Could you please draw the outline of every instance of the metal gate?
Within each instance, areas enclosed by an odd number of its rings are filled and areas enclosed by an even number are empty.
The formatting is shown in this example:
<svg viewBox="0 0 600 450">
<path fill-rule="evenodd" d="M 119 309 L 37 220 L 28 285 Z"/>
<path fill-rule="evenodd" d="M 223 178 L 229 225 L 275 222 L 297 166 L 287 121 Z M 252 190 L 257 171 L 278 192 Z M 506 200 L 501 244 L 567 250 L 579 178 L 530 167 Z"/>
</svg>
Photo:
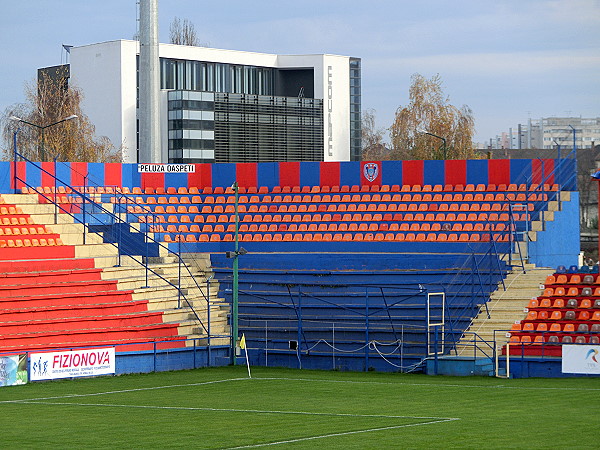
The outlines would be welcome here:
<svg viewBox="0 0 600 450">
<path fill-rule="evenodd" d="M 427 356 L 437 355 L 436 354 L 440 355 L 444 353 L 445 313 L 445 292 L 436 292 L 432 293 L 427 293 L 427 306 L 426 310 L 427 314 Z"/>
</svg>

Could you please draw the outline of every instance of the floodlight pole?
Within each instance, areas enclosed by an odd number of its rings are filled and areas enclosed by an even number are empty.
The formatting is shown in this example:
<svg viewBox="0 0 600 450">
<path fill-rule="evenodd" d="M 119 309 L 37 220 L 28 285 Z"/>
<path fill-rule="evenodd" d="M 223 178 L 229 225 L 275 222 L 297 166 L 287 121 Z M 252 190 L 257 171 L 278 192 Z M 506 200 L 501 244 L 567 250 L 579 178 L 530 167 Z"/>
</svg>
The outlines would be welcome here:
<svg viewBox="0 0 600 450">
<path fill-rule="evenodd" d="M 236 180 L 233 185 L 235 200 L 235 204 L 234 208 L 235 218 L 234 245 L 233 272 L 232 310 L 232 322 L 231 326 L 232 330 L 232 364 L 236 365 L 238 334 L 238 304 L 239 282 L 238 249 L 239 251 L 239 187 Z"/>
<path fill-rule="evenodd" d="M 598 220 L 597 224 L 598 234 L 598 256 L 597 261 L 599 261 L 600 259 L 600 171 L 598 171 L 591 175 L 592 179 L 596 181 L 598 185 Z"/>
<path fill-rule="evenodd" d="M 18 155 L 17 148 L 17 136 L 21 128 L 20 127 L 15 130 L 15 131 L 13 135 L 13 185 L 14 193 L 17 193 L 17 153 Z"/>
<path fill-rule="evenodd" d="M 432 133 L 425 130 L 417 130 L 417 132 L 431 136 L 439 139 L 442 140 L 443 159 L 446 160 L 447 156 L 447 143 L 446 138 L 437 135 Z"/>
<path fill-rule="evenodd" d="M 560 161 L 561 157 L 561 147 L 560 143 L 557 142 L 556 139 L 553 139 L 553 142 L 556 144 L 557 148 L 557 157 Z"/>
<path fill-rule="evenodd" d="M 576 169 L 578 165 L 577 151 L 576 140 L 576 130 L 573 126 L 569 124 L 568 126 L 572 129 L 573 135 L 573 148 L 572 153 L 574 154 L 575 164 Z M 575 177 L 574 182 L 575 185 L 574 188 L 576 191 L 578 182 L 577 181 L 577 177 Z M 583 142 L 582 144 L 582 149 L 583 147 Z"/>
<path fill-rule="evenodd" d="M 43 162 L 45 159 L 45 136 L 44 131 L 46 129 L 64 122 L 69 120 L 79 118 L 74 114 L 60 120 L 47 125 L 43 126 L 29 122 L 23 119 L 16 116 L 11 116 L 10 119 L 16 121 L 29 125 L 40 130 L 41 140 L 40 158 L 40 162 Z"/>
</svg>

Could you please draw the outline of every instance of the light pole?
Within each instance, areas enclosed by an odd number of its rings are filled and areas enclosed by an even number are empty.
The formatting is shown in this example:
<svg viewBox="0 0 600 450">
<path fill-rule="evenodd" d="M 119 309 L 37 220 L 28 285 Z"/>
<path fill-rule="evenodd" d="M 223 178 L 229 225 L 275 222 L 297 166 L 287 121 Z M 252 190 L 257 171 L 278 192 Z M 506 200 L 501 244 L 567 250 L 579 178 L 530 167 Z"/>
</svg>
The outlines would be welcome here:
<svg viewBox="0 0 600 450">
<path fill-rule="evenodd" d="M 17 140 L 17 136 L 21 128 L 22 127 L 18 127 L 14 132 L 13 137 L 13 183 L 14 193 L 17 193 Z"/>
<path fill-rule="evenodd" d="M 238 336 L 238 304 L 239 282 L 239 273 L 238 256 L 247 254 L 247 251 L 243 247 L 239 248 L 239 187 L 237 181 L 234 181 L 233 186 L 235 197 L 235 205 L 234 209 L 235 219 L 234 246 L 234 252 L 230 251 L 226 252 L 226 258 L 233 258 L 233 275 L 232 298 L 232 304 L 231 327 L 232 334 L 231 339 L 231 361 L 232 365 L 236 365 L 236 359 Z"/>
<path fill-rule="evenodd" d="M 553 139 L 553 142 L 556 144 L 557 148 L 557 154 L 559 161 L 561 157 L 561 145 L 555 140 L 557 139 Z"/>
<path fill-rule="evenodd" d="M 418 134 L 419 133 L 428 135 L 439 139 L 442 140 L 442 145 L 443 145 L 442 149 L 443 153 L 443 159 L 446 160 L 447 156 L 447 143 L 445 138 L 432 133 L 425 130 L 419 129 L 417 129 Z"/>
<path fill-rule="evenodd" d="M 10 116 L 10 120 L 12 120 L 23 123 L 36 128 L 40 130 L 41 135 L 41 139 L 40 162 L 45 160 L 45 151 L 44 146 L 45 142 L 44 137 L 44 133 L 45 129 L 49 128 L 56 125 L 69 120 L 79 118 L 74 114 L 60 120 L 47 125 L 43 126 L 29 122 L 23 119 L 16 116 Z"/>
<path fill-rule="evenodd" d="M 569 124 L 568 126 L 572 129 L 573 135 L 573 151 L 576 151 L 576 130 L 573 126 Z"/>
<path fill-rule="evenodd" d="M 596 261 L 600 261 L 600 171 L 597 171 L 591 175 L 592 179 L 598 182 L 598 220 L 597 224 L 598 234 L 598 256 L 596 260 Z"/>
</svg>

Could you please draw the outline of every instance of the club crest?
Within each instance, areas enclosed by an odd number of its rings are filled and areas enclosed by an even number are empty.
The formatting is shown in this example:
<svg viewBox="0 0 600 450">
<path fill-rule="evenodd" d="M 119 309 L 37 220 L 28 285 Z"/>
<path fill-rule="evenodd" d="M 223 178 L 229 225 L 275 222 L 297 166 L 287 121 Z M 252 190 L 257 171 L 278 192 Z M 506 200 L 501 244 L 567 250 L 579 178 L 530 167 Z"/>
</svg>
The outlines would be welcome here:
<svg viewBox="0 0 600 450">
<path fill-rule="evenodd" d="M 363 166 L 363 173 L 365 177 L 369 182 L 373 182 L 378 177 L 379 173 L 379 167 L 378 163 L 365 163 Z"/>
</svg>

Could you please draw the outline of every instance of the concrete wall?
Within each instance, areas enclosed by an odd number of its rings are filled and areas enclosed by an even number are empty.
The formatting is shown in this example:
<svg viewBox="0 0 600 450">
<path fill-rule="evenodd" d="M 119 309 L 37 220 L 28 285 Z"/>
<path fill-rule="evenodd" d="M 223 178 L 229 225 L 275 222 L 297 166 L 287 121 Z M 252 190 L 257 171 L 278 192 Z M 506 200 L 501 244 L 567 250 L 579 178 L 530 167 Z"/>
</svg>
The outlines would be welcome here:
<svg viewBox="0 0 600 450">
<path fill-rule="evenodd" d="M 579 203 L 579 192 L 570 192 L 570 201 L 562 201 L 562 211 L 555 213 L 553 221 L 546 221 L 546 231 L 537 233 L 537 241 L 529 243 L 529 249 L 530 261 L 538 266 L 555 268 L 560 265 L 568 266 L 573 265 L 578 265 L 579 246 L 580 240 Z"/>
</svg>

